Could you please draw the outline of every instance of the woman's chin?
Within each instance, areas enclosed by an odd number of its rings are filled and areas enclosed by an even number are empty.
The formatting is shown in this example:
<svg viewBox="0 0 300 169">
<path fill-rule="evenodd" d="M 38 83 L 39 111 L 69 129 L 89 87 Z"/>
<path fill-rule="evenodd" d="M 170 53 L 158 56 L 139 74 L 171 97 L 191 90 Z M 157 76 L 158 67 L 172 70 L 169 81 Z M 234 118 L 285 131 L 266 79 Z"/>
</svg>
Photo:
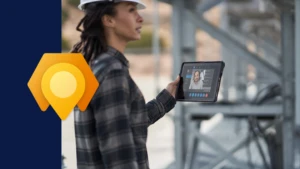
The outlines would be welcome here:
<svg viewBox="0 0 300 169">
<path fill-rule="evenodd" d="M 133 42 L 141 39 L 139 38 L 141 37 L 135 37 L 137 38 L 133 38 L 128 41 L 129 42 Z"/>
<path fill-rule="evenodd" d="M 139 36 L 138 34 L 135 38 L 135 40 L 140 40 L 141 38 L 140 34 Z"/>
<path fill-rule="evenodd" d="M 129 42 L 136 41 L 141 39 L 141 35 L 139 34 L 135 36 L 133 36 L 130 38 L 128 39 L 130 40 L 126 40 Z"/>
</svg>

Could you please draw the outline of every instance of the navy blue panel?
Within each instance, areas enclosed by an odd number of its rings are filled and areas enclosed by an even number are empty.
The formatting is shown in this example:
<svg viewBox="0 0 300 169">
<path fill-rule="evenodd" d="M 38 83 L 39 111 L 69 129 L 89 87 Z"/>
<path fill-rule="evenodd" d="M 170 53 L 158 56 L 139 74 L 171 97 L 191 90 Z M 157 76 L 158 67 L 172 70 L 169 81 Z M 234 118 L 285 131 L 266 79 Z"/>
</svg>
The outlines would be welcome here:
<svg viewBox="0 0 300 169">
<path fill-rule="evenodd" d="M 61 52 L 61 1 L 57 0 L 36 0 L 26 1 L 22 0 L 18 1 L 1 1 L 1 25 L 0 29 L 1 37 L 1 97 L 1 120 L 0 124 L 1 136 L 0 140 L 1 150 L 1 159 L 0 168 L 9 168 L 52 169 L 57 169 L 61 168 L 61 121 L 50 106 L 46 112 L 42 112 L 39 108 L 30 91 L 27 85 L 29 79 L 43 54 L 47 52 Z"/>
</svg>

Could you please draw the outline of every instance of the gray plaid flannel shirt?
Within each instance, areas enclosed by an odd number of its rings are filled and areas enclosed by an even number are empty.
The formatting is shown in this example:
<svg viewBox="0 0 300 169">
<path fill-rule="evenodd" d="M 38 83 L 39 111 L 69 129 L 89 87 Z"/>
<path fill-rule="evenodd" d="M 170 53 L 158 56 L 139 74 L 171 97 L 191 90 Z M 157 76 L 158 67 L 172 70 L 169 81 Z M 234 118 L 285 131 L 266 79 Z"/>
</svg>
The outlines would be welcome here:
<svg viewBox="0 0 300 169">
<path fill-rule="evenodd" d="M 76 108 L 74 110 L 76 145 L 77 165 L 78 169 L 149 169 L 147 150 L 146 146 L 147 134 L 147 130 L 148 126 L 154 123 L 172 109 L 176 103 L 175 99 L 165 89 L 159 93 L 157 97 L 146 104 L 143 95 L 131 77 L 128 70 L 128 62 L 122 54 L 110 46 L 109 50 L 96 61 L 100 61 L 106 57 L 114 57 L 114 61 L 110 65 L 106 71 L 102 73 L 103 80 L 91 101 L 86 111 L 82 112 Z"/>
</svg>

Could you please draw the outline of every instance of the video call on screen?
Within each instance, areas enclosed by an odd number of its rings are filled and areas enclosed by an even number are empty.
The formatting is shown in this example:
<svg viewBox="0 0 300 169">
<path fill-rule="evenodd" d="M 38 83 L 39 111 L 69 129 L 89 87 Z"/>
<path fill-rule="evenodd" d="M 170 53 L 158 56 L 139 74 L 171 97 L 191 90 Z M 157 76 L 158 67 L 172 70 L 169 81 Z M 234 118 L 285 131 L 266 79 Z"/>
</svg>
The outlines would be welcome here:
<svg viewBox="0 0 300 169">
<path fill-rule="evenodd" d="M 210 92 L 211 90 L 212 83 L 213 81 L 214 69 L 202 69 L 199 67 L 193 66 L 186 68 L 185 75 L 182 77 L 186 78 L 184 80 L 183 88 L 185 92 L 189 91 L 198 92 Z"/>
</svg>

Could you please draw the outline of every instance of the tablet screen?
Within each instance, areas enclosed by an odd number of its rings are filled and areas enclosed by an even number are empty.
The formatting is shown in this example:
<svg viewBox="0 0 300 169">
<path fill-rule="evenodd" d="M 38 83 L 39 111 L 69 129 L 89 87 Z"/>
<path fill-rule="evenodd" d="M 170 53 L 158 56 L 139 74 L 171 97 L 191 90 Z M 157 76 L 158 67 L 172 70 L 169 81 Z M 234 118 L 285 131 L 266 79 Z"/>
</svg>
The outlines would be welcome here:
<svg viewBox="0 0 300 169">
<path fill-rule="evenodd" d="M 215 101 L 218 93 L 219 87 L 219 80 L 221 80 L 222 73 L 224 66 L 224 62 L 185 62 L 182 66 L 180 75 L 181 79 L 179 86 L 177 90 L 177 100 L 188 101 L 211 102 Z"/>
</svg>

